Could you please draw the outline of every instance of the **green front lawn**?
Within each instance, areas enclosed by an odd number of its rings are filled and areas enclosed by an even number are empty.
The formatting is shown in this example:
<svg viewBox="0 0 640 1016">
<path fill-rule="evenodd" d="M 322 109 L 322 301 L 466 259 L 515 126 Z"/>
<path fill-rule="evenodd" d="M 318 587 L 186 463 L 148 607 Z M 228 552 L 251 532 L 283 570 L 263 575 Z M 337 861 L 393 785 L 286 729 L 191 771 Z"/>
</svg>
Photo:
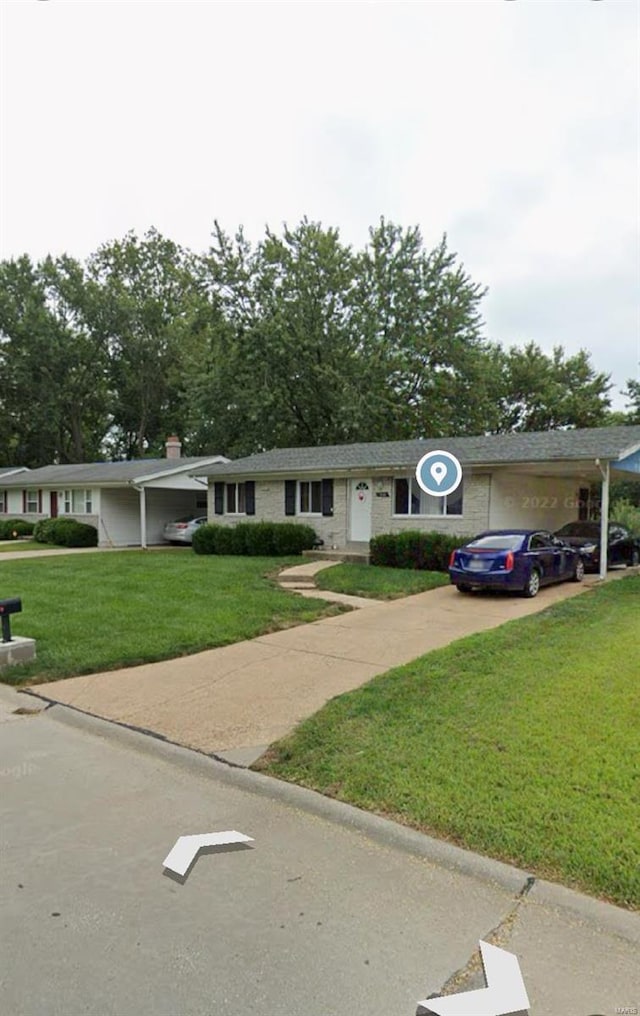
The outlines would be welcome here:
<svg viewBox="0 0 640 1016">
<path fill-rule="evenodd" d="M 316 574 L 314 580 L 317 588 L 347 594 L 384 600 L 400 598 L 449 584 L 449 576 L 445 573 L 394 568 L 352 563 L 343 563 L 327 569 Z"/>
<path fill-rule="evenodd" d="M 41 543 L 31 540 L 24 539 L 0 543 L 0 553 L 5 552 L 12 552 L 33 551 L 53 549 L 61 550 L 59 546 L 53 544 Z"/>
<path fill-rule="evenodd" d="M 461 845 L 629 907 L 640 907 L 640 694 L 638 656 L 640 641 L 640 576 L 610 582 L 537 614 L 462 640 L 379 677 L 360 689 L 336 698 L 288 738 L 278 743 L 256 767 L 277 777 L 299 783 Z"/>
<path fill-rule="evenodd" d="M 24 610 L 12 618 L 12 633 L 37 639 L 37 662 L 7 668 L 0 675 L 5 683 L 44 681 L 175 657 L 234 642 L 339 612 L 343 608 L 284 592 L 268 577 L 286 564 L 300 563 L 300 559 L 201 556 L 169 551 L 132 551 L 61 556 L 4 561 L 0 567 L 1 596 L 21 596 Z"/>
</svg>

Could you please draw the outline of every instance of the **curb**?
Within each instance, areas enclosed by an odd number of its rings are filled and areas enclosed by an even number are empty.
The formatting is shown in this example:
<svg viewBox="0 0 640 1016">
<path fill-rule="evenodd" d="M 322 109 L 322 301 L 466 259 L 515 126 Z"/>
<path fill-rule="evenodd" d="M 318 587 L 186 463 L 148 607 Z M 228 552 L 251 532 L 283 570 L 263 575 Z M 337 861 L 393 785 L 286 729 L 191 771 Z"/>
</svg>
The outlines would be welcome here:
<svg viewBox="0 0 640 1016">
<path fill-rule="evenodd" d="M 324 796 L 315 791 L 278 780 L 174 743 L 152 732 L 99 718 L 73 707 L 62 705 L 37 695 L 49 703 L 45 711 L 56 720 L 71 727 L 168 761 L 186 770 L 277 801 L 361 833 L 384 846 L 405 852 L 434 865 L 464 874 L 480 881 L 492 883 L 518 895 L 526 894 L 529 902 L 572 913 L 587 923 L 603 931 L 640 944 L 640 920 L 638 914 L 583 894 L 558 884 L 537 879 L 526 871 L 437 839 L 374 814 Z"/>
</svg>

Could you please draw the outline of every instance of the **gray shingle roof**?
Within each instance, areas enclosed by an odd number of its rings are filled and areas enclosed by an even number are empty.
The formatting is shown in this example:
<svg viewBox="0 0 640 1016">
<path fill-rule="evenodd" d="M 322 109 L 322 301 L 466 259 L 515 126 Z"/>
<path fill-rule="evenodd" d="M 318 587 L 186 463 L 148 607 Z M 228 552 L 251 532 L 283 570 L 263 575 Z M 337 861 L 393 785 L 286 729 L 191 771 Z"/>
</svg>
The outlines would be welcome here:
<svg viewBox="0 0 640 1016">
<path fill-rule="evenodd" d="M 3 487 L 32 487 L 74 485 L 125 485 L 130 481 L 164 473 L 170 473 L 178 469 L 189 474 L 200 463 L 210 463 L 213 456 L 168 460 L 166 458 L 78 464 L 50 465 L 9 476 L 3 480 Z"/>
<path fill-rule="evenodd" d="M 24 467 L 0 467 L 0 477 L 4 477 L 14 473 L 24 472 Z"/>
<path fill-rule="evenodd" d="M 438 449 L 448 450 L 458 458 L 463 466 L 555 461 L 593 460 L 597 457 L 603 460 L 616 460 L 640 447 L 640 426 L 632 426 L 521 433 L 472 437 L 423 439 L 416 440 L 276 449 L 219 465 L 212 465 L 199 471 L 202 476 L 252 476 L 268 474 L 298 474 L 306 472 L 323 472 L 329 475 L 336 472 L 360 469 L 372 470 L 413 468 L 426 452 Z"/>
</svg>

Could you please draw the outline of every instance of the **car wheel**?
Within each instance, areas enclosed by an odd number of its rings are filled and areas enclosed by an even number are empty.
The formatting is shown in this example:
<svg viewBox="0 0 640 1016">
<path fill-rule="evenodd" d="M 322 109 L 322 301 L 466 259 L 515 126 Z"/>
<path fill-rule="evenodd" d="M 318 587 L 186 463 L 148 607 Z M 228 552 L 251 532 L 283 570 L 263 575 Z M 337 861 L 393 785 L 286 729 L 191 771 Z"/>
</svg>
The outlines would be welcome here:
<svg viewBox="0 0 640 1016">
<path fill-rule="evenodd" d="M 584 578 L 585 573 L 585 569 L 584 562 L 580 557 L 576 564 L 574 572 L 572 577 L 574 582 L 582 582 Z"/>
<path fill-rule="evenodd" d="M 640 564 L 640 551 L 635 547 L 632 552 L 631 559 L 629 563 L 629 567 L 638 567 Z"/>
<path fill-rule="evenodd" d="M 523 595 L 528 598 L 533 598 L 538 594 L 540 587 L 540 574 L 538 570 L 534 568 L 530 573 L 526 584 L 523 591 Z"/>
<path fill-rule="evenodd" d="M 470 585 L 464 583 L 461 583 L 456 585 L 457 590 L 462 593 L 470 593 L 472 590 Z"/>
</svg>

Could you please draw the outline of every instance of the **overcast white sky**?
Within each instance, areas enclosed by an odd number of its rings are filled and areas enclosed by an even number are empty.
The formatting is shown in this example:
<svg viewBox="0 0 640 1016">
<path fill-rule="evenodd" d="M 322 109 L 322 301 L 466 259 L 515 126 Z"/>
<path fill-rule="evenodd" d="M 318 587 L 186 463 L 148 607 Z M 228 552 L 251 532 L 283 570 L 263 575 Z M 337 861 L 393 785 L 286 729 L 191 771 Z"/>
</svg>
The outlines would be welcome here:
<svg viewBox="0 0 640 1016">
<path fill-rule="evenodd" d="M 260 239 L 266 225 L 296 224 L 304 215 L 340 229 L 342 239 L 360 247 L 381 215 L 407 226 L 418 224 L 429 247 L 444 233 L 475 281 L 490 287 L 483 306 L 488 336 L 507 345 L 533 340 L 549 351 L 557 343 L 570 352 L 588 348 L 597 368 L 610 373 L 617 387 L 640 375 L 639 234 L 640 7 L 634 0 L 455 0 L 406 3 L 216 3 L 211 0 L 0 0 L 1 65 L 0 256 L 71 254 L 82 259 L 104 242 L 151 226 L 198 252 L 207 249 L 214 217 L 230 232 L 242 223 L 251 239 Z"/>
</svg>

